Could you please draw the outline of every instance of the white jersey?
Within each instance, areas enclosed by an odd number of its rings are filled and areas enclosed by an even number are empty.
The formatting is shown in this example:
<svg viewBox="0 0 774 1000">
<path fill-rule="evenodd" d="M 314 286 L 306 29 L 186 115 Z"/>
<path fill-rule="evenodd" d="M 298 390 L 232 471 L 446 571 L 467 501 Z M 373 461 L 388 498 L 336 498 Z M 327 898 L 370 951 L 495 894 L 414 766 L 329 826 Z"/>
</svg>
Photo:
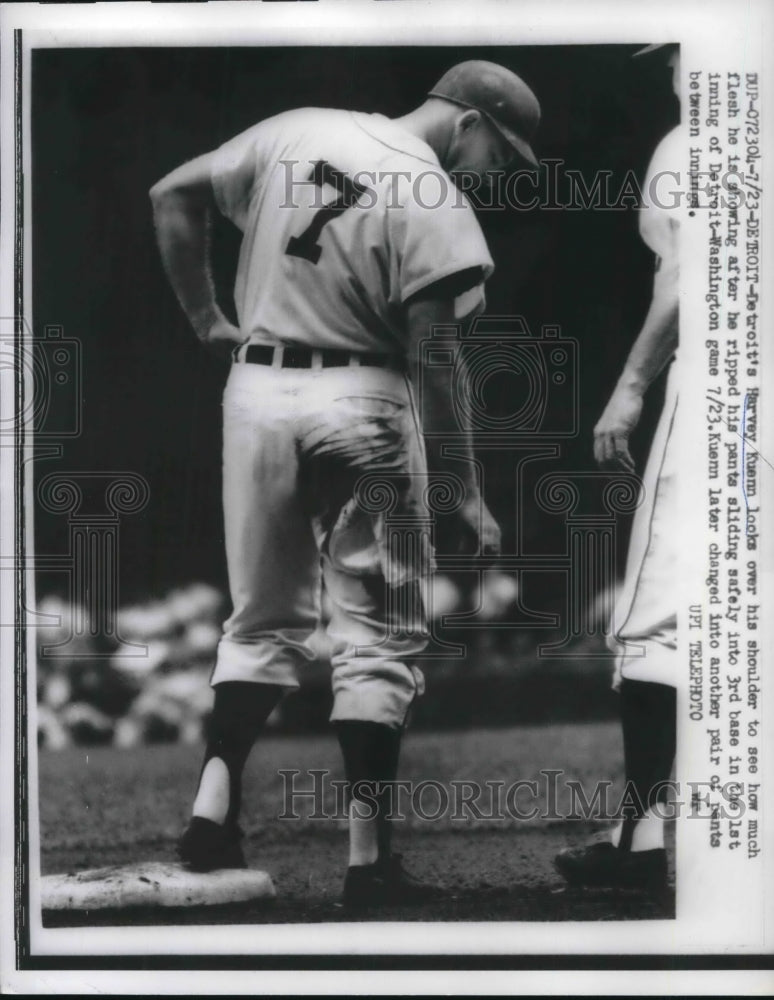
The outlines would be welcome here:
<svg viewBox="0 0 774 1000">
<path fill-rule="evenodd" d="M 240 330 L 252 340 L 356 351 L 405 352 L 407 345 L 403 306 L 409 298 L 435 282 L 471 268 L 481 269 L 477 283 L 464 296 L 464 313 L 484 306 L 483 282 L 493 271 L 493 263 L 473 208 L 448 175 L 429 146 L 382 115 L 309 108 L 287 112 L 262 122 L 223 145 L 215 154 L 211 179 L 218 208 L 244 232 L 234 292 Z"/>
</svg>

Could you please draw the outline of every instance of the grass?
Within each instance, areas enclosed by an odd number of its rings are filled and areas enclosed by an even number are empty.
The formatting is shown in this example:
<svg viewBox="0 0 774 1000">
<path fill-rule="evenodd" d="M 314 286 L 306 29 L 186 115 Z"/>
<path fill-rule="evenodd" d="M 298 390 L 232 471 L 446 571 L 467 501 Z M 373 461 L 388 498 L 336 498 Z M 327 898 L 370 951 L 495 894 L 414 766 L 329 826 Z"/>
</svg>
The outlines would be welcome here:
<svg viewBox="0 0 774 1000">
<path fill-rule="evenodd" d="M 137 749 L 85 748 L 40 752 L 40 825 L 43 854 L 69 848 L 141 844 L 176 838 L 188 815 L 199 772 L 201 746 L 159 745 Z M 622 768 L 619 728 L 615 723 L 588 724 L 407 734 L 399 777 L 414 782 L 439 782 L 449 789 L 451 781 L 503 782 L 506 788 L 519 779 L 538 782 L 537 796 L 526 787 L 516 800 L 521 810 L 545 806 L 548 782 L 539 772 L 546 769 L 560 770 L 558 812 L 567 814 L 570 804 L 566 780 L 580 781 L 589 797 L 595 780 L 613 778 L 620 793 Z M 298 820 L 279 820 L 291 781 L 278 773 L 283 769 L 298 769 L 297 788 L 311 788 L 310 769 L 328 770 L 331 780 L 343 778 L 338 747 L 333 735 L 264 738 L 256 745 L 247 767 L 244 782 L 243 825 L 250 836 L 286 838 L 341 829 L 341 822 L 310 819 L 311 802 L 297 799 Z M 451 809 L 432 823 L 417 816 L 407 816 L 406 827 L 426 834 L 474 825 L 470 809 L 460 811 L 468 817 L 453 819 Z M 421 804 L 428 814 L 438 810 L 439 794 L 429 786 L 422 795 Z M 325 780 L 326 804 L 335 813 L 335 792 Z M 488 826 L 525 825 L 511 817 L 501 821 L 486 821 Z M 479 801 L 485 812 L 488 798 Z"/>
<path fill-rule="evenodd" d="M 674 916 L 673 894 L 567 888 L 553 867 L 553 857 L 562 847 L 582 843 L 599 824 L 554 818 L 524 822 L 510 815 L 498 820 L 474 819 L 469 810 L 453 818 L 451 809 L 433 822 L 411 814 L 396 824 L 396 847 L 406 853 L 411 872 L 451 890 L 445 903 L 377 912 L 362 919 L 410 921 L 521 921 L 662 919 Z M 174 860 L 174 843 L 187 819 L 199 772 L 201 746 L 161 745 L 138 749 L 90 748 L 40 752 L 41 867 L 44 874 L 151 860 Z M 343 819 L 312 819 L 308 800 L 299 802 L 297 820 L 278 819 L 284 805 L 282 769 L 297 769 L 301 787 L 309 787 L 311 768 L 329 772 L 329 780 L 342 779 L 338 747 L 332 734 L 301 737 L 268 736 L 259 742 L 246 768 L 243 819 L 248 864 L 270 871 L 277 890 L 277 901 L 237 906 L 159 910 L 47 911 L 46 926 L 337 922 L 348 918 L 338 903 L 346 857 L 346 825 Z M 528 791 L 515 799 L 520 809 L 546 807 L 548 783 L 541 771 L 560 771 L 555 814 L 566 817 L 571 812 L 567 781 L 580 781 L 588 798 L 597 779 L 614 779 L 611 801 L 616 804 L 623 786 L 620 734 L 617 723 L 588 723 L 455 731 L 408 733 L 399 776 L 414 783 L 437 782 L 449 791 L 452 782 L 501 782 L 507 788 L 517 780 L 537 782 L 536 795 Z M 421 799 L 425 810 L 437 809 L 437 789 Z M 328 784 L 325 803 L 333 811 L 336 798 Z"/>
</svg>

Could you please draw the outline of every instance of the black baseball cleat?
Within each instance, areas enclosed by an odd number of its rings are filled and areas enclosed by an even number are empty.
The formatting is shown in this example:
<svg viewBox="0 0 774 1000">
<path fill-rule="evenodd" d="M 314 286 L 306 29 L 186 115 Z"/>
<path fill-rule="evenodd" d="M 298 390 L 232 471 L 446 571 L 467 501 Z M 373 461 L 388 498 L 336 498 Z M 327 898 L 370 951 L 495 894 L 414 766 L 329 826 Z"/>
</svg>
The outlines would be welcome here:
<svg viewBox="0 0 774 1000">
<path fill-rule="evenodd" d="M 571 885 L 603 887 L 638 888 L 659 891 L 665 889 L 668 881 L 666 851 L 662 849 L 655 849 L 639 852 L 621 850 L 610 842 L 601 842 L 578 848 L 567 848 L 555 857 L 555 867 Z"/>
<path fill-rule="evenodd" d="M 205 818 L 193 816 L 177 844 L 177 853 L 183 863 L 196 872 L 207 872 L 219 869 L 247 868 L 240 842 L 243 834 L 237 825 L 223 826 Z"/>
<path fill-rule="evenodd" d="M 447 894 L 441 887 L 419 881 L 404 870 L 400 854 L 393 854 L 388 858 L 370 865 L 349 867 L 345 878 L 342 901 L 346 909 L 358 910 L 391 905 L 419 905 L 443 898 Z"/>
</svg>

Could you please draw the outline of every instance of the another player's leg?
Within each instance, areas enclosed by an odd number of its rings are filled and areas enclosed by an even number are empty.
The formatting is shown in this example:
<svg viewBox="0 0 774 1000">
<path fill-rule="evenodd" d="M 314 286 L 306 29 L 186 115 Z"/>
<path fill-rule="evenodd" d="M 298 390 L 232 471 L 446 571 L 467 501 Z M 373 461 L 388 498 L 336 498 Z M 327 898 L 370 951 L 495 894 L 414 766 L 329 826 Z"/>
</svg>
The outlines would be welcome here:
<svg viewBox="0 0 774 1000">
<path fill-rule="evenodd" d="M 674 527 L 679 521 L 676 483 L 680 471 L 670 430 L 677 403 L 674 368 L 669 377 L 666 397 L 643 479 L 643 501 L 636 513 L 631 533 L 625 580 L 614 614 L 612 640 L 620 655 L 620 703 L 625 759 L 626 797 L 623 804 L 628 816 L 606 843 L 562 852 L 555 861 L 559 870 L 572 883 L 592 885 L 627 885 L 660 890 L 667 883 L 667 865 L 664 847 L 664 818 L 667 788 L 675 753 L 676 731 L 676 696 L 673 684 L 678 672 L 674 581 L 679 575 Z M 626 645 L 642 648 L 628 656 Z"/>
<path fill-rule="evenodd" d="M 556 863 L 561 874 L 572 884 L 660 889 L 667 884 L 667 861 L 664 843 L 664 825 L 667 808 L 667 791 L 675 753 L 676 731 L 676 691 L 671 685 L 623 679 L 620 691 L 626 781 L 624 819 L 614 832 L 611 840 L 564 851 L 557 856 Z"/>
</svg>

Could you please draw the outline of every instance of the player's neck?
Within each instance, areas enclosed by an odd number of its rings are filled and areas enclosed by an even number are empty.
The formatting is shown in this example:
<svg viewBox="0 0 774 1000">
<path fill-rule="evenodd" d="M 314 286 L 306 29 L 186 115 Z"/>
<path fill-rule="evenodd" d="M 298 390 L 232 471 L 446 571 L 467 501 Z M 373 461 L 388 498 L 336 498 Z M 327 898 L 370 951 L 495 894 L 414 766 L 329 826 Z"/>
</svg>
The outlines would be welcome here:
<svg viewBox="0 0 774 1000">
<path fill-rule="evenodd" d="M 443 164 L 451 139 L 455 109 L 450 106 L 446 107 L 443 102 L 429 101 L 405 115 L 392 120 L 398 125 L 429 145 Z"/>
</svg>

